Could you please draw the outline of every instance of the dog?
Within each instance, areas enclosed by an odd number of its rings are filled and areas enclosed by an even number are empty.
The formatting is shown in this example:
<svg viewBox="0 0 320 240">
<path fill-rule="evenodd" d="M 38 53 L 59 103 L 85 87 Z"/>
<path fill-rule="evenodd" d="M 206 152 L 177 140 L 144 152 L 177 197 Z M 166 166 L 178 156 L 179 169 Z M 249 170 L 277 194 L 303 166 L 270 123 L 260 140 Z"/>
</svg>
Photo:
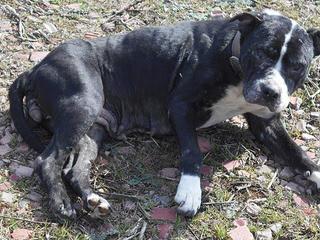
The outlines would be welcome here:
<svg viewBox="0 0 320 240">
<path fill-rule="evenodd" d="M 265 10 L 260 12 L 242 13 L 230 18 L 216 18 L 206 21 L 184 22 L 169 26 L 147 27 L 122 34 L 87 41 L 83 40 L 71 40 L 60 45 L 29 71 L 22 74 L 14 81 L 9 90 L 10 111 L 15 127 L 27 143 L 41 154 L 36 159 L 36 170 L 49 194 L 50 206 L 56 216 L 63 219 L 76 217 L 64 184 L 64 179 L 82 199 L 86 208 L 92 211 L 92 215 L 99 218 L 105 217 L 111 209 L 108 201 L 94 192 L 89 183 L 89 174 L 91 163 L 97 156 L 100 144 L 113 138 L 122 139 L 131 131 L 142 130 L 152 135 L 174 134 L 178 138 L 181 154 L 181 176 L 175 197 L 179 213 L 188 216 L 195 216 L 201 204 L 200 171 L 202 158 L 197 141 L 196 130 L 209 127 L 236 115 L 244 115 L 254 136 L 274 154 L 285 160 L 287 164 L 304 172 L 305 176 L 320 188 L 320 169 L 289 136 L 280 120 L 280 112 L 288 106 L 289 95 L 302 85 L 306 78 L 313 58 L 320 54 L 320 31 L 312 28 L 307 31 L 296 22 L 272 10 Z M 32 124 L 42 125 L 52 132 L 52 138 L 46 146 L 32 129 Z"/>
</svg>

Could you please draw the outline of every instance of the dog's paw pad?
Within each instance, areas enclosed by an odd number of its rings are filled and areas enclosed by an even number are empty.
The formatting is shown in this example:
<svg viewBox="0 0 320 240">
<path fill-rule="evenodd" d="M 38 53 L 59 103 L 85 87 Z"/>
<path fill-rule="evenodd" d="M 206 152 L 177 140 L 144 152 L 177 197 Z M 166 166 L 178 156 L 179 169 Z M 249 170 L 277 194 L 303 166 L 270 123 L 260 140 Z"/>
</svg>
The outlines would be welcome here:
<svg viewBox="0 0 320 240">
<path fill-rule="evenodd" d="M 87 205 L 89 210 L 92 211 L 90 215 L 94 218 L 102 218 L 109 214 L 110 212 L 110 205 L 107 200 L 94 193 L 91 193 L 87 198 Z"/>
<path fill-rule="evenodd" d="M 179 205 L 179 206 L 177 210 L 180 214 L 187 216 L 194 216 L 197 212 L 200 207 L 201 203 L 201 194 L 200 179 L 198 176 L 186 175 L 182 175 L 177 191 L 175 198 L 175 203 L 176 201 Z"/>
</svg>

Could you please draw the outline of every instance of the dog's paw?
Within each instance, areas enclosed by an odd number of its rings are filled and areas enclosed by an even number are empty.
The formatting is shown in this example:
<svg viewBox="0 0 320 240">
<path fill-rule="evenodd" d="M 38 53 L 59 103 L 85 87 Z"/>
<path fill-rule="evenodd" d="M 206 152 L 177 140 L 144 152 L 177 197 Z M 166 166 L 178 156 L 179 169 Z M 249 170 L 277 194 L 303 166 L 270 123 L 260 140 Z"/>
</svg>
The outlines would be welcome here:
<svg viewBox="0 0 320 240">
<path fill-rule="evenodd" d="M 59 195 L 56 191 L 54 194 L 51 194 L 49 202 L 51 210 L 56 218 L 61 221 L 64 221 L 70 219 L 75 219 L 76 217 L 76 212 L 74 208 L 73 209 L 69 196 L 68 197 L 67 193 L 59 193 Z"/>
<path fill-rule="evenodd" d="M 317 187 L 317 189 L 320 189 L 320 171 L 313 171 L 310 175 L 310 172 L 308 171 L 304 174 L 309 178 L 307 179 L 315 183 L 316 183 Z"/>
<path fill-rule="evenodd" d="M 103 218 L 107 216 L 110 212 L 110 207 L 111 207 L 108 201 L 105 199 L 94 193 L 92 193 L 88 195 L 86 199 L 86 205 L 88 209 L 89 210 L 91 211 L 90 216 L 94 218 Z"/>
<path fill-rule="evenodd" d="M 190 175 L 186 175 L 182 174 L 175 197 L 175 202 L 179 204 L 179 206 L 177 210 L 180 214 L 191 217 L 195 215 L 200 207 L 201 203 L 201 194 L 200 177 L 198 176 Z"/>
</svg>

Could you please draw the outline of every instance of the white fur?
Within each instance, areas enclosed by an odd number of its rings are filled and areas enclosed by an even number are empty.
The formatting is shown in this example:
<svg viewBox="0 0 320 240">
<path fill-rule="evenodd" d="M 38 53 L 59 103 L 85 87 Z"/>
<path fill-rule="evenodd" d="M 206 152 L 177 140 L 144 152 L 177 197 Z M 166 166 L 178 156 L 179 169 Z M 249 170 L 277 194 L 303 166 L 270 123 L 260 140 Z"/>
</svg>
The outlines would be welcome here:
<svg viewBox="0 0 320 240">
<path fill-rule="evenodd" d="M 280 103 L 275 112 L 279 112 L 285 109 L 289 103 L 289 95 L 287 86 L 284 79 L 281 75 L 283 58 L 287 51 L 287 48 L 288 44 L 292 37 L 292 34 L 297 24 L 295 21 L 291 20 L 292 25 L 290 30 L 285 36 L 285 40 L 281 49 L 280 55 L 278 60 L 274 67 L 264 79 L 258 80 L 258 82 L 262 82 L 270 87 L 280 94 Z"/>
<path fill-rule="evenodd" d="M 96 218 L 103 218 L 107 215 L 106 214 L 99 211 L 101 209 L 109 210 L 111 206 L 110 206 L 109 202 L 105 199 L 94 193 L 92 193 L 88 195 L 86 200 L 88 201 L 88 207 L 92 212 L 90 213 L 91 217 Z M 92 201 L 96 203 L 97 204 L 93 206 L 89 204 L 89 201 Z"/>
<path fill-rule="evenodd" d="M 212 105 L 208 110 L 212 111 L 211 112 L 211 116 L 207 122 L 203 124 L 200 128 L 205 128 L 213 125 L 235 116 L 248 112 L 250 112 L 260 117 L 269 118 L 274 114 L 268 110 L 268 108 L 260 105 L 248 103 L 245 99 L 243 95 L 243 85 L 242 83 L 237 86 L 230 86 L 226 91 L 225 96 L 216 103 Z"/>
<path fill-rule="evenodd" d="M 283 15 L 279 12 L 275 10 L 269 9 L 264 9 L 263 12 L 264 13 L 268 15 L 278 16 L 282 16 Z"/>
<path fill-rule="evenodd" d="M 310 176 L 308 179 L 311 181 L 316 183 L 317 184 L 317 188 L 320 189 L 320 172 L 318 171 L 314 171 Z"/>
<path fill-rule="evenodd" d="M 179 204 L 178 211 L 184 213 L 188 213 L 192 215 L 195 215 L 201 204 L 201 193 L 200 178 L 201 177 L 192 175 L 182 174 L 177 190 L 177 192 L 175 196 L 175 201 Z"/>
</svg>

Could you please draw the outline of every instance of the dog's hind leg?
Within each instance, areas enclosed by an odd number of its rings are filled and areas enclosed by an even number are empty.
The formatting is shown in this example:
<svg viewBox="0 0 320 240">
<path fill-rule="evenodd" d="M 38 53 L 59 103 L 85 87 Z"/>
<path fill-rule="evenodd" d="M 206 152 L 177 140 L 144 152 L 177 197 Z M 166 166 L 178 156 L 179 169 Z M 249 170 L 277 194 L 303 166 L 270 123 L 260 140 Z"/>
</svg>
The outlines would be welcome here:
<svg viewBox="0 0 320 240">
<path fill-rule="evenodd" d="M 92 162 L 96 159 L 101 142 L 105 139 L 106 135 L 105 129 L 98 125 L 94 124 L 87 135 L 84 136 L 80 141 L 74 154 L 72 154 L 68 164 L 64 170 L 64 178 L 70 185 L 77 194 L 83 199 L 84 205 L 87 210 L 92 211 L 91 216 L 95 218 L 102 218 L 106 216 L 109 212 L 110 205 L 107 200 L 106 200 L 94 192 L 91 187 L 89 179 L 90 177 L 90 170 Z"/>
<path fill-rule="evenodd" d="M 247 113 L 243 116 L 245 116 L 248 123 L 251 131 L 260 142 L 266 147 L 275 155 L 281 158 L 287 162 L 291 167 L 299 170 L 303 172 L 306 177 L 310 180 L 316 183 L 318 188 L 320 188 L 320 168 L 315 162 L 311 161 L 304 151 L 296 144 L 288 134 L 280 120 L 279 114 L 270 119 L 264 119 L 249 113 Z"/>
<path fill-rule="evenodd" d="M 76 146 L 80 140 L 88 131 L 93 124 L 100 112 L 103 104 L 103 99 L 101 94 L 99 98 L 93 98 L 84 94 L 82 96 L 72 97 L 71 99 L 64 101 L 63 106 L 61 106 L 61 110 L 54 120 L 54 127 L 55 125 L 53 136 L 48 146 L 45 150 L 36 160 L 36 169 L 39 174 L 42 181 L 48 191 L 49 195 L 50 206 L 54 214 L 58 217 L 75 217 L 75 212 L 71 205 L 61 174 L 66 161 L 72 151 Z"/>
</svg>

